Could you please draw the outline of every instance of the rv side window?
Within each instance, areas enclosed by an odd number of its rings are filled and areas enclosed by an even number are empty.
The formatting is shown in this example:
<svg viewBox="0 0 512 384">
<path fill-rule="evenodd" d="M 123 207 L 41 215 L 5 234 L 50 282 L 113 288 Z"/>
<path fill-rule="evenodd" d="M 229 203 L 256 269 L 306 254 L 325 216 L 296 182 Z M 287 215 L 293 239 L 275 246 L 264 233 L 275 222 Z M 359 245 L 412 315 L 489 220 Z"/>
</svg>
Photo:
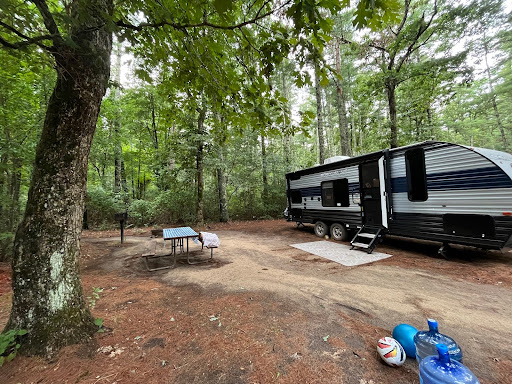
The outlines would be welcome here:
<svg viewBox="0 0 512 384">
<path fill-rule="evenodd" d="M 301 191 L 299 190 L 292 190 L 291 193 L 291 203 L 294 204 L 299 204 L 302 202 L 302 198 Z"/>
<path fill-rule="evenodd" d="M 416 149 L 408 150 L 405 154 L 406 170 L 408 193 L 408 199 L 411 201 L 426 201 L 428 197 L 426 172 L 424 151 L 422 147 Z"/>
<path fill-rule="evenodd" d="M 322 206 L 327 207 L 348 207 L 350 204 L 349 195 L 348 180 L 346 179 L 342 179 L 324 182 L 321 184 L 322 192 Z"/>
</svg>

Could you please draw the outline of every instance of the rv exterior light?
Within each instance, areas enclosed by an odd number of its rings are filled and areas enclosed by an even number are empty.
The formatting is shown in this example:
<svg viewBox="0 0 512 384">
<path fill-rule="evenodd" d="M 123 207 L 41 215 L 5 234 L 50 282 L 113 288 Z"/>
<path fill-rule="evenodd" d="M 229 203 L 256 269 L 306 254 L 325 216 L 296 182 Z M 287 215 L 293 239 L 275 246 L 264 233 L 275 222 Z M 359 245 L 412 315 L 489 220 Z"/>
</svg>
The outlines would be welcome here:
<svg viewBox="0 0 512 384">
<path fill-rule="evenodd" d="M 502 215 L 505 216 L 512 216 L 512 212 L 502 212 Z"/>
</svg>

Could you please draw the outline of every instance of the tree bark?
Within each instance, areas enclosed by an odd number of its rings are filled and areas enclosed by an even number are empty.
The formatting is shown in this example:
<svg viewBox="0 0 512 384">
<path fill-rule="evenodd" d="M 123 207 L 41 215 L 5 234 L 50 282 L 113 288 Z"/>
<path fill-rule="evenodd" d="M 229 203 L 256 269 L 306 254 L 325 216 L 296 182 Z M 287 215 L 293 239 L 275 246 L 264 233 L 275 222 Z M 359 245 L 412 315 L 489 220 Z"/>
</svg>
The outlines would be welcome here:
<svg viewBox="0 0 512 384">
<path fill-rule="evenodd" d="M 345 97 L 343 92 L 342 83 L 340 79 L 336 78 L 337 96 L 337 107 L 339 127 L 340 139 L 341 155 L 347 156 L 351 156 L 350 138 L 350 134 L 347 121 L 347 114 L 345 101 Z M 339 76 L 341 76 L 341 69 L 340 46 L 340 39 L 336 39 L 335 49 L 336 63 L 336 71 Z"/>
<path fill-rule="evenodd" d="M 227 193 L 227 183 L 228 179 L 226 174 L 225 165 L 225 158 L 227 135 L 226 133 L 227 129 L 225 126 L 224 118 L 222 115 L 219 120 L 220 120 L 220 128 L 221 134 L 219 140 L 218 158 L 219 164 L 217 167 L 217 184 L 218 188 L 219 208 L 219 218 L 220 222 L 228 222 L 229 220 L 228 202 Z"/>
<path fill-rule="evenodd" d="M 315 90 L 316 96 L 317 118 L 318 141 L 319 143 L 319 160 L 320 164 L 323 164 L 325 159 L 325 144 L 323 122 L 323 118 L 321 96 L 320 74 L 320 70 L 318 62 L 315 62 Z"/>
<path fill-rule="evenodd" d="M 262 201 L 264 209 L 266 209 L 267 204 L 269 195 L 268 190 L 268 165 L 266 153 L 265 135 L 261 133 L 261 146 L 262 168 Z"/>
<path fill-rule="evenodd" d="M 395 148 L 398 146 L 397 133 L 397 122 L 396 99 L 396 95 L 395 97 L 396 89 L 396 85 L 397 87 L 396 81 L 392 78 L 388 78 L 385 83 L 388 99 L 388 104 L 390 123 L 390 148 Z"/>
<path fill-rule="evenodd" d="M 219 206 L 220 222 L 229 222 L 229 212 L 227 206 L 227 177 L 223 165 L 222 165 L 217 168 L 218 191 L 219 197 Z M 224 154 L 221 152 L 219 155 L 219 160 L 223 163 L 224 159 Z"/>
<path fill-rule="evenodd" d="M 203 137 L 204 133 L 204 123 L 206 116 L 206 108 L 203 100 L 202 107 L 197 108 L 198 113 L 197 130 L 197 146 L 196 169 L 197 193 L 197 198 L 196 215 L 197 223 L 200 225 L 204 224 L 204 166 L 203 162 L 204 152 L 204 141 Z"/>
<path fill-rule="evenodd" d="M 125 165 L 124 161 L 121 161 L 120 169 L 121 179 L 121 188 L 122 186 L 123 195 L 127 196 L 128 190 L 127 181 Z"/>
<path fill-rule="evenodd" d="M 63 40 L 55 40 L 52 48 L 57 70 L 57 82 L 50 99 L 40 140 L 36 150 L 36 156 L 25 214 L 16 234 L 13 262 L 13 301 L 11 313 L 6 329 L 24 329 L 28 331 L 22 340 L 20 353 L 50 356 L 56 353 L 61 347 L 88 339 L 97 329 L 85 301 L 79 275 L 78 257 L 80 252 L 80 238 L 86 189 L 88 157 L 102 99 L 109 79 L 112 36 L 104 15 L 112 14 L 112 0 L 79 1 L 74 1 L 71 16 L 73 21 L 70 33 L 74 46 L 67 46 Z"/>
</svg>

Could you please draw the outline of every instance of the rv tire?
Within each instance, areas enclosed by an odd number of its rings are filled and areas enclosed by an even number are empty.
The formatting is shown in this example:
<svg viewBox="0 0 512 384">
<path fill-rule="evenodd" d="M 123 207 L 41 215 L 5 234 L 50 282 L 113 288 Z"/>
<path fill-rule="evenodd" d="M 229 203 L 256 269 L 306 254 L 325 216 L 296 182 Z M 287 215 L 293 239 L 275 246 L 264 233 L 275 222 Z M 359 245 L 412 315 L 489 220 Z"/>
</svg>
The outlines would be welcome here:
<svg viewBox="0 0 512 384">
<path fill-rule="evenodd" d="M 336 223 L 331 226 L 330 230 L 331 236 L 334 240 L 341 241 L 347 241 L 349 236 L 347 230 L 343 224 Z"/>
<path fill-rule="evenodd" d="M 329 228 L 325 223 L 321 221 L 317 221 L 315 224 L 314 229 L 315 234 L 320 237 L 323 237 L 329 233 Z"/>
</svg>

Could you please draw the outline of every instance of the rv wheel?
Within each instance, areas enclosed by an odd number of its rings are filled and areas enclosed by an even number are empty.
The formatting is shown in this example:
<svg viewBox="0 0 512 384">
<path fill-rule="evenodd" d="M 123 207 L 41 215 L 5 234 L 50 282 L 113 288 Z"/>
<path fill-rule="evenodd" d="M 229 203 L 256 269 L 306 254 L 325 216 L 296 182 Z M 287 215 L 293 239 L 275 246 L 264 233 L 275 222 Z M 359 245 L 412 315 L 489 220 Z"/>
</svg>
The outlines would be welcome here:
<svg viewBox="0 0 512 384">
<path fill-rule="evenodd" d="M 324 223 L 320 221 L 319 221 L 315 223 L 315 225 L 314 230 L 316 235 L 320 237 L 323 237 L 328 234 L 328 226 Z"/>
<path fill-rule="evenodd" d="M 348 239 L 348 231 L 342 224 L 336 223 L 331 226 L 330 233 L 331 231 L 331 236 L 334 240 L 341 241 L 347 241 Z"/>
</svg>

